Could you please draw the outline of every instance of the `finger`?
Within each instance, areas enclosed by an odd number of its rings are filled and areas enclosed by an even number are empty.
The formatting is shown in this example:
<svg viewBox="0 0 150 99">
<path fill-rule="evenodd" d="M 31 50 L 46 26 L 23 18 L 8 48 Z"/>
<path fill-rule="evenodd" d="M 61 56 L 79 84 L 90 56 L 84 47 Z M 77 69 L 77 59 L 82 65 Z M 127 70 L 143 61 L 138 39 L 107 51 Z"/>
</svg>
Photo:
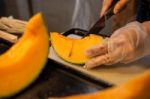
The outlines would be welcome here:
<svg viewBox="0 0 150 99">
<path fill-rule="evenodd" d="M 100 15 L 101 16 L 103 16 L 110 6 L 112 2 L 112 0 L 103 0 L 102 9 Z"/>
<path fill-rule="evenodd" d="M 129 1 L 130 0 L 122 0 L 118 1 L 119 2 L 115 5 L 114 10 L 115 15 L 116 14 L 122 10 L 127 4 Z"/>
<path fill-rule="evenodd" d="M 86 55 L 89 57 L 93 57 L 99 55 L 106 54 L 108 52 L 108 48 L 106 43 L 104 43 L 102 44 L 89 49 L 86 51 Z"/>
<path fill-rule="evenodd" d="M 101 65 L 106 64 L 112 63 L 112 59 L 110 55 L 108 54 L 104 54 L 106 55 L 99 56 L 95 58 L 93 58 L 85 63 L 85 64 L 84 68 L 89 69 L 96 67 Z"/>
</svg>

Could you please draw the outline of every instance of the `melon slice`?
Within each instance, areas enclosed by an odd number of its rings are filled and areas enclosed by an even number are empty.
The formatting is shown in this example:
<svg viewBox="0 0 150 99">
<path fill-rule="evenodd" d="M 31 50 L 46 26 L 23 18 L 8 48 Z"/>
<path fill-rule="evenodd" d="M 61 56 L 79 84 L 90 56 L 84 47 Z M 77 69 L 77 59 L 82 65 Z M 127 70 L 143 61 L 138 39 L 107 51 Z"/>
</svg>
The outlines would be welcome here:
<svg viewBox="0 0 150 99">
<path fill-rule="evenodd" d="M 27 25 L 25 32 L 23 35 L 16 44 L 15 44 L 7 51 L 4 54 L 0 55 L 0 98 L 9 97 L 19 92 L 25 88 L 30 84 L 37 78 L 44 66 L 47 60 L 49 48 L 49 36 L 47 30 L 43 21 L 42 14 L 40 13 L 31 18 Z"/>
<path fill-rule="evenodd" d="M 66 61 L 71 63 L 78 64 L 83 64 L 89 59 L 85 54 L 86 50 L 98 44 L 102 43 L 103 39 L 102 37 L 98 35 L 90 34 L 89 36 L 79 39 L 66 37 L 59 33 L 55 32 L 51 32 L 50 35 L 51 42 L 53 47 L 55 51 L 58 55 L 59 56 Z"/>
</svg>

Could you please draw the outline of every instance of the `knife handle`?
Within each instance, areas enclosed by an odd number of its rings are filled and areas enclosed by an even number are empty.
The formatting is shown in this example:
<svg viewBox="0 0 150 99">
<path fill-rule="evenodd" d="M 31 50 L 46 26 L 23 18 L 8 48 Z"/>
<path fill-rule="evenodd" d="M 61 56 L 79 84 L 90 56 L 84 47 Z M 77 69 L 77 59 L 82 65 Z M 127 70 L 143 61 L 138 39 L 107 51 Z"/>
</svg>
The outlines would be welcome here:
<svg viewBox="0 0 150 99">
<path fill-rule="evenodd" d="M 113 10 L 115 6 L 115 4 L 120 0 L 113 0 L 113 1 L 110 7 L 109 6 L 109 10 L 105 13 L 107 14 L 105 14 L 101 17 L 99 19 L 90 29 L 83 37 L 87 36 L 92 33 L 93 34 L 98 34 L 105 26 L 105 21 L 109 19 L 110 17 L 114 15 Z M 99 35 L 100 35 L 100 34 L 99 33 Z"/>
<path fill-rule="evenodd" d="M 119 0 L 113 0 L 113 1 L 110 7 L 109 8 L 109 9 L 104 16 L 105 16 L 106 19 L 108 19 L 115 14 L 114 13 L 113 11 L 116 4 Z"/>
</svg>

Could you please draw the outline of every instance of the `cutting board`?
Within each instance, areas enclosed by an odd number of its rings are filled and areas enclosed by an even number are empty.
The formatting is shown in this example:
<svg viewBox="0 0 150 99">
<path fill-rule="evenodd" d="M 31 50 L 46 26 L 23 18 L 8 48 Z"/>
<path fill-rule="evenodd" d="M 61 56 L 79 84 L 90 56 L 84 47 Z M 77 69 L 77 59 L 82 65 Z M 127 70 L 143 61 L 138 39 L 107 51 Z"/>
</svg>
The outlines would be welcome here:
<svg viewBox="0 0 150 99">
<path fill-rule="evenodd" d="M 104 66 L 98 67 L 94 69 L 88 70 L 83 68 L 83 66 L 79 65 L 72 64 L 67 62 L 63 60 L 59 57 L 57 55 L 51 46 L 50 49 L 49 58 L 59 63 L 63 64 L 62 67 L 63 65 L 68 67 L 69 68 L 73 69 L 77 71 L 93 78 L 94 79 L 102 81 L 100 80 L 102 80 L 110 84 L 118 85 L 129 80 L 133 78 L 139 74 L 143 72 L 149 68 L 150 68 L 150 57 L 145 57 L 140 60 L 134 62 L 129 64 L 117 64 L 108 66 Z"/>
<path fill-rule="evenodd" d="M 79 65 L 72 64 L 65 61 L 58 56 L 55 52 L 52 47 L 50 47 L 50 51 L 49 56 L 50 59 L 55 61 L 61 64 L 64 64 L 61 66 L 65 66 L 72 69 L 76 70 L 76 71 L 84 74 L 85 75 L 90 77 L 91 78 L 102 81 L 102 79 L 105 83 L 106 82 L 110 84 L 118 85 L 127 81 L 133 78 L 139 74 L 144 72 L 145 70 L 150 69 L 150 55 L 149 57 L 145 57 L 137 61 L 133 62 L 129 64 L 118 64 L 106 66 L 100 66 L 96 68 L 88 70 L 83 68 L 83 66 Z"/>
</svg>

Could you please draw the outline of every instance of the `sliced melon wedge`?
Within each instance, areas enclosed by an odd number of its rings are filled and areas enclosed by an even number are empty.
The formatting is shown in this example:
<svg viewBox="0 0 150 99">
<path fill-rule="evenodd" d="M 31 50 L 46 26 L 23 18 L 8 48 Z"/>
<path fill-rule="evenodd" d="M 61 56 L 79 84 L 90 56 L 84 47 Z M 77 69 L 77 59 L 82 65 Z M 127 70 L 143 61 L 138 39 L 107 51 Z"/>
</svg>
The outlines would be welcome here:
<svg viewBox="0 0 150 99">
<path fill-rule="evenodd" d="M 25 88 L 33 82 L 38 76 L 44 67 L 45 64 L 47 60 L 49 48 L 49 36 L 43 20 L 42 14 L 40 13 L 31 18 L 27 25 L 25 32 L 23 35 L 16 44 L 15 44 L 7 51 L 4 54 L 0 55 L 0 98 L 9 97 L 19 92 Z"/>
<path fill-rule="evenodd" d="M 103 38 L 102 37 L 98 35 L 90 34 L 89 36 L 79 39 L 66 37 L 59 33 L 55 32 L 51 32 L 50 35 L 50 39 L 53 47 L 55 51 L 58 55 L 59 56 L 66 61 L 71 63 L 78 64 L 83 64 L 89 59 L 85 54 L 86 50 L 92 47 L 102 43 L 103 42 Z"/>
</svg>

